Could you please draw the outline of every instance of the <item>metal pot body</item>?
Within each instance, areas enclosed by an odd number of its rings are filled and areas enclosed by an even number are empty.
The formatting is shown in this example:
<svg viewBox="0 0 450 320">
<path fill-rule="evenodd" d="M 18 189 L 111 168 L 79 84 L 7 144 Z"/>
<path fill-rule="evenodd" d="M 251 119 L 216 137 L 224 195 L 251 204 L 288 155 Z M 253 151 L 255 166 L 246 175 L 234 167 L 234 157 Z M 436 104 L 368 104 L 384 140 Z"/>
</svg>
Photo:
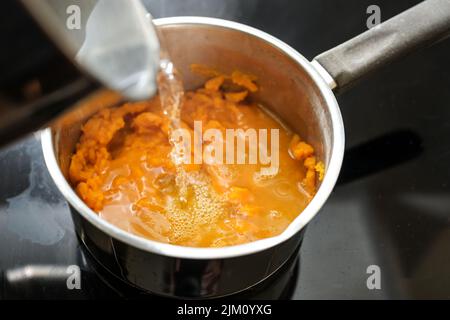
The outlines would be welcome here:
<svg viewBox="0 0 450 320">
<path fill-rule="evenodd" d="M 206 79 L 191 72 L 190 65 L 194 63 L 213 67 L 225 73 L 238 70 L 258 76 L 259 90 L 252 97 L 315 147 L 317 157 L 325 163 L 326 173 L 316 195 L 302 213 L 278 236 L 246 244 L 221 248 L 194 248 L 177 246 L 144 239 L 117 228 L 102 219 L 82 202 L 67 181 L 69 163 L 79 137 L 81 125 L 100 108 L 108 107 L 120 103 L 121 97 L 112 93 L 98 92 L 79 102 L 74 111 L 66 115 L 42 134 L 43 151 L 49 171 L 59 189 L 70 203 L 77 232 L 80 238 L 95 258 L 115 276 L 138 288 L 164 296 L 189 297 L 218 297 L 233 294 L 251 287 L 267 278 L 282 266 L 296 252 L 304 233 L 304 228 L 320 209 L 333 189 L 341 166 L 344 149 L 344 136 L 343 125 L 339 109 L 332 91 L 311 63 L 290 47 L 270 35 L 243 25 L 223 20 L 195 17 L 179 17 L 156 20 L 155 24 L 163 36 L 164 44 L 182 76 L 186 89 L 192 89 L 201 85 Z"/>
<path fill-rule="evenodd" d="M 90 223 L 71 207 L 72 215 L 77 234 L 93 258 L 113 276 L 130 285 L 146 292 L 163 296 L 182 298 L 214 298 L 232 295 L 251 288 L 268 278 L 284 265 L 291 256 L 298 253 L 298 248 L 303 237 L 303 230 L 281 244 L 253 254 L 224 259 L 192 259 L 171 257 L 142 250 L 129 245 L 109 235 Z"/>
</svg>

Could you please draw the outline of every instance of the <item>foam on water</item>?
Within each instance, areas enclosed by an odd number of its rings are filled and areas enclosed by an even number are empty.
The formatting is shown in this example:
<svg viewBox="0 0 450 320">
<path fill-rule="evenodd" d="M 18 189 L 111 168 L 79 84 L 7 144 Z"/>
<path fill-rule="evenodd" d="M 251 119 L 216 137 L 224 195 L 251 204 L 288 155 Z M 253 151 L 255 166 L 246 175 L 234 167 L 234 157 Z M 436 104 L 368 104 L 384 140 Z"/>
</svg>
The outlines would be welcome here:
<svg viewBox="0 0 450 320">
<path fill-rule="evenodd" d="M 189 241 L 189 239 L 194 239 L 197 234 L 206 226 L 216 223 L 220 216 L 226 212 L 227 203 L 223 195 L 219 195 L 213 188 L 209 178 L 206 173 L 200 171 L 196 172 L 184 172 L 180 173 L 183 182 L 186 183 L 186 190 L 187 198 L 185 202 L 178 199 L 171 199 L 167 205 L 167 214 L 172 226 L 172 233 L 173 237 L 172 241 L 177 243 Z"/>
</svg>

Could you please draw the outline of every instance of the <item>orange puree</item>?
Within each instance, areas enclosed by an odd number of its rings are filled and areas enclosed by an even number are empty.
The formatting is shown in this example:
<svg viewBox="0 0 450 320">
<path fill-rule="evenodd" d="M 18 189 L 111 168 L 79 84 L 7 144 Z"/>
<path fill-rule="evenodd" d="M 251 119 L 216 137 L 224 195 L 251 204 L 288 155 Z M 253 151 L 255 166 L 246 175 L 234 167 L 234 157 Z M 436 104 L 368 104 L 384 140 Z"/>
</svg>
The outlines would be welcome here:
<svg viewBox="0 0 450 320">
<path fill-rule="evenodd" d="M 280 234 L 306 206 L 316 191 L 316 182 L 324 176 L 324 163 L 316 161 L 313 148 L 297 135 L 291 133 L 256 104 L 250 101 L 248 95 L 258 89 L 253 78 L 237 71 L 229 76 L 217 74 L 205 83 L 204 87 L 192 92 L 186 92 L 181 112 L 182 127 L 193 131 L 195 120 L 202 120 L 203 129 L 214 128 L 221 130 L 237 128 L 273 129 L 279 129 L 279 170 L 275 176 L 263 177 L 256 175 L 264 165 L 256 164 L 182 164 L 181 170 L 174 165 L 169 155 L 172 149 L 168 137 L 170 129 L 169 122 L 163 114 L 158 98 L 143 102 L 127 103 L 119 107 L 102 110 L 89 119 L 82 128 L 82 134 L 70 164 L 70 181 L 86 204 L 109 222 L 129 232 L 147 238 L 163 242 L 187 246 L 204 247 L 218 247 L 240 244 Z M 211 141 L 203 141 L 204 146 Z"/>
</svg>

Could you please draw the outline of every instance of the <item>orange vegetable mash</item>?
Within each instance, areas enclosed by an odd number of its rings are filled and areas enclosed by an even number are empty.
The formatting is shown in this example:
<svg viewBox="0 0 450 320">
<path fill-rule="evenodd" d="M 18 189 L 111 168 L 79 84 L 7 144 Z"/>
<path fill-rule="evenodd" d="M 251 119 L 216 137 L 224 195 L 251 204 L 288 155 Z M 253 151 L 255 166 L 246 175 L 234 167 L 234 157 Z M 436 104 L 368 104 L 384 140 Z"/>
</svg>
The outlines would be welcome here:
<svg viewBox="0 0 450 320">
<path fill-rule="evenodd" d="M 277 175 L 257 180 L 254 175 L 261 169 L 261 164 L 182 164 L 183 170 L 179 171 L 169 157 L 172 147 L 169 141 L 170 122 L 164 115 L 158 98 L 143 102 L 128 103 L 116 108 L 103 109 L 88 120 L 82 128 L 82 134 L 71 161 L 69 173 L 71 183 L 85 203 L 107 221 L 127 231 L 146 238 L 179 245 L 201 247 L 218 247 L 240 244 L 280 234 L 306 206 L 316 191 L 316 183 L 323 178 L 324 164 L 316 160 L 313 147 L 290 132 L 255 103 L 250 101 L 248 95 L 258 89 L 254 78 L 237 71 L 230 76 L 217 74 L 205 83 L 204 87 L 192 92 L 186 92 L 181 112 L 182 127 L 193 131 L 193 121 L 201 120 L 204 128 L 232 128 L 279 129 L 279 169 Z"/>
</svg>

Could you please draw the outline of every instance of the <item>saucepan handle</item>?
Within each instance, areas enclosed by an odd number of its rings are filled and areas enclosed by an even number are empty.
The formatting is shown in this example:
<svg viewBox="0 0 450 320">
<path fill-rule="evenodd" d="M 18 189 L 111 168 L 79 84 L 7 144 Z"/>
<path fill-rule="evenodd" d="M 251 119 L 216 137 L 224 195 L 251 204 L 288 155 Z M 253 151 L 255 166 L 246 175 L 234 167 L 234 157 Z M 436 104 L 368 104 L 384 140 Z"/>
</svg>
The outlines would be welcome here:
<svg viewBox="0 0 450 320">
<path fill-rule="evenodd" d="M 449 36 L 450 32 L 450 0 L 427 0 L 376 26 L 348 41 L 315 57 L 312 63 L 323 75 L 326 70 L 326 75 L 329 84 L 336 92 L 340 92 L 349 87 L 359 80 L 373 71 L 419 48 L 428 46 Z"/>
</svg>

